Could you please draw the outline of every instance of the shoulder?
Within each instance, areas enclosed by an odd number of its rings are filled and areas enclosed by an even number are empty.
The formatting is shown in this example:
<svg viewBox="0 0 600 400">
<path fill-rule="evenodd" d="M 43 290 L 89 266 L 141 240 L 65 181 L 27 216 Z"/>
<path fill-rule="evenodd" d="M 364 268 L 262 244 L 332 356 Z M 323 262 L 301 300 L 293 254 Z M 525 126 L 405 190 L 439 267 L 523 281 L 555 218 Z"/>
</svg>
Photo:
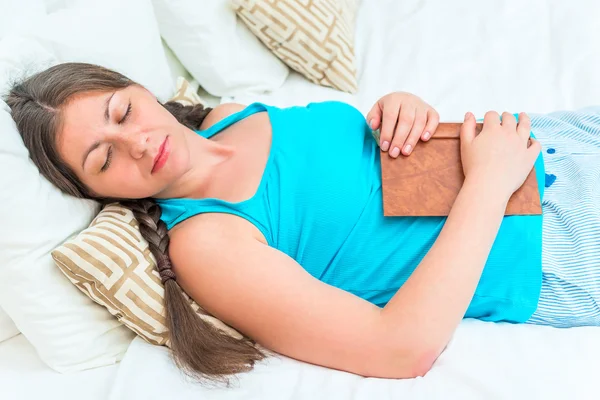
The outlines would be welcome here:
<svg viewBox="0 0 600 400">
<path fill-rule="evenodd" d="M 215 124 L 230 115 L 240 111 L 244 109 L 245 105 L 240 104 L 236 103 L 225 103 L 217 106 L 211 110 L 202 123 L 200 127 L 201 130 L 204 130 Z"/>
<path fill-rule="evenodd" d="M 207 306 L 212 302 L 211 298 L 217 295 L 229 294 L 232 288 L 229 281 L 232 275 L 239 272 L 239 264 L 246 258 L 247 254 L 254 253 L 259 242 L 250 229 L 236 220 L 234 216 L 226 214 L 203 214 L 185 221 L 169 232 L 170 241 L 168 249 L 168 255 L 172 263 L 172 268 L 182 289 L 203 306 Z M 246 273 L 251 270 L 245 269 Z"/>
<path fill-rule="evenodd" d="M 266 243 L 256 228 L 255 228 L 246 221 L 234 215 L 223 213 L 205 213 L 188 219 L 180 223 L 169 232 L 170 240 L 169 248 L 170 256 L 174 259 L 184 260 L 189 257 L 190 251 L 201 254 L 207 255 L 216 251 L 217 253 L 227 247 L 248 240 L 258 241 Z"/>
</svg>

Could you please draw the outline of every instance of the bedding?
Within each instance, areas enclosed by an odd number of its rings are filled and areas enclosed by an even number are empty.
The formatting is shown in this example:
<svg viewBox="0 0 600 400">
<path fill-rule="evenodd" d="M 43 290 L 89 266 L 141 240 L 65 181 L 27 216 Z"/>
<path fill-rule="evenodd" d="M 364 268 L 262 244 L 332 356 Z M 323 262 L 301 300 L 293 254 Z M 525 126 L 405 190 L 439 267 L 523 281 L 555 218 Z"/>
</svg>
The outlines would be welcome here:
<svg viewBox="0 0 600 400">
<path fill-rule="evenodd" d="M 276 55 L 289 66 L 303 75 L 312 82 L 355 94 L 357 88 L 354 49 L 354 24 L 357 7 L 357 0 L 319 0 L 308 2 L 293 0 L 274 1 L 262 0 L 231 0 L 239 17 L 262 42 Z"/>
<path fill-rule="evenodd" d="M 298 361 L 282 356 L 265 360 L 249 373 L 240 375 L 232 381 L 231 388 L 203 386 L 188 379 L 175 367 L 166 349 L 148 344 L 139 338 L 135 339 L 122 362 L 109 397 L 110 400 L 177 398 L 181 400 L 209 399 L 214 400 L 290 400 L 295 399 L 327 400 L 334 399 L 371 400 L 395 400 L 400 399 L 421 400 L 444 399 L 476 400 L 489 399 L 597 399 L 597 372 L 600 367 L 600 342 L 597 328 L 549 329 L 538 326 L 529 326 L 524 329 L 508 324 L 495 324 L 466 319 L 459 327 L 446 350 L 424 378 L 402 380 L 367 378 Z"/>
<path fill-rule="evenodd" d="M 156 23 L 156 16 L 150 0 L 129 0 L 125 2 L 112 0 L 94 4 L 86 0 L 65 0 L 69 7 L 59 9 L 38 21 L 36 30 L 22 34 L 32 36 L 47 48 L 52 49 L 58 60 L 62 62 L 67 61 L 97 63 L 124 73 L 130 78 L 141 83 L 150 90 L 162 101 L 166 101 L 173 93 L 174 87 Z M 106 30 L 108 20 L 113 29 Z"/>
<path fill-rule="evenodd" d="M 467 109 L 481 118 L 487 110 L 542 113 L 600 104 L 600 24 L 600 3 L 592 0 L 577 0 L 567 3 L 557 0 L 486 2 L 463 0 L 448 2 L 429 0 L 375 0 L 361 2 L 356 24 L 356 55 L 359 91 L 354 95 L 311 83 L 299 73 L 292 72 L 281 88 L 268 93 L 247 93 L 221 99 L 246 104 L 257 101 L 282 107 L 324 100 L 342 100 L 354 105 L 365 114 L 379 97 L 393 90 L 410 91 L 422 97 L 439 111 L 443 121 L 461 121 Z M 228 389 L 212 388 L 190 382 L 174 367 L 166 349 L 150 345 L 136 337 L 123 360 L 110 395 L 111 400 L 176 397 L 182 399 L 208 398 L 217 400 L 236 399 L 286 400 L 290 399 L 449 399 L 511 399 L 556 398 L 597 399 L 597 376 L 600 369 L 600 327 L 559 329 L 540 326 L 489 323 L 466 319 L 461 323 L 446 350 L 425 377 L 409 380 L 373 379 L 307 364 L 281 356 L 264 360 L 251 373 L 239 375 Z"/>
<path fill-rule="evenodd" d="M 193 0 L 152 0 L 156 13 L 158 25 L 163 38 L 192 76 L 210 93 L 215 96 L 234 95 L 245 92 L 259 92 L 277 89 L 282 85 L 288 74 L 288 69 L 279 59 L 269 52 L 241 21 L 237 20 L 235 13 L 229 4 L 230 0 L 205 0 L 201 2 Z"/>
<path fill-rule="evenodd" d="M 45 16 L 46 14 L 46 6 L 43 1 L 37 0 L 21 0 L 19 1 L 6 1 L 2 3 L 2 13 L 0 13 L 0 39 L 17 29 L 29 28 L 34 26 L 36 20 Z"/>
<path fill-rule="evenodd" d="M 60 372 L 77 371 L 115 363 L 123 356 L 134 335 L 101 307 L 77 290 L 54 265 L 50 251 L 72 235 L 87 227 L 98 211 L 97 203 L 67 197 L 42 178 L 30 160 L 5 103 L 0 101 L 0 164 L 8 173 L 1 174 L 0 215 L 3 225 L 0 235 L 0 305 L 25 335 L 46 364 Z M 0 92 L 5 91 L 13 80 L 61 61 L 83 61 L 100 63 L 123 72 L 149 88 L 164 100 L 173 95 L 174 86 L 164 53 L 150 0 L 133 0 L 126 2 L 112 0 L 100 3 L 69 1 L 72 7 L 57 9 L 25 27 L 30 30 L 14 29 L 0 41 Z M 111 21 L 109 30 L 106 21 Z"/>
<path fill-rule="evenodd" d="M 35 399 L 54 400 L 106 400 L 108 396 L 119 366 L 118 364 L 75 373 L 65 374 L 58 373 L 47 366 L 38 356 L 35 349 L 24 335 L 18 335 L 7 341 L 0 343 L 0 398 L 7 400 L 31 400 Z"/>
<path fill-rule="evenodd" d="M 165 320 L 164 289 L 156 264 L 156 259 L 152 254 L 147 241 L 142 237 L 139 224 L 131 210 L 117 203 L 113 203 L 104 207 L 88 227 L 53 250 L 52 256 L 58 267 L 75 286 L 97 303 L 106 308 L 109 313 L 142 338 L 152 344 L 170 346 L 169 333 Z M 198 305 L 183 293 L 190 301 L 193 308 L 200 317 L 234 337 L 241 337 L 238 332 L 202 311 Z M 180 100 L 185 96 L 177 95 Z"/>
<path fill-rule="evenodd" d="M 577 0 L 567 3 L 556 0 L 489 2 L 483 5 L 475 0 L 458 0 L 450 2 L 431 0 L 362 0 L 357 14 L 355 46 L 359 91 L 354 95 L 310 84 L 299 74 L 293 72 L 280 89 L 267 93 L 248 93 L 232 97 L 223 97 L 222 102 L 235 101 L 246 104 L 256 100 L 280 106 L 286 106 L 330 99 L 350 102 L 366 114 L 380 97 L 392 91 L 406 91 L 417 94 L 437 109 L 443 122 L 462 121 L 466 111 L 471 111 L 479 118 L 492 108 L 498 111 L 544 113 L 566 109 L 575 109 L 599 103 L 600 85 L 598 41 L 600 37 L 600 25 L 595 23 L 600 16 L 600 4 L 592 0 Z"/>
<path fill-rule="evenodd" d="M 11 319 L 1 307 L 0 310 L 0 343 L 13 337 L 19 334 L 19 330 Z"/>
</svg>

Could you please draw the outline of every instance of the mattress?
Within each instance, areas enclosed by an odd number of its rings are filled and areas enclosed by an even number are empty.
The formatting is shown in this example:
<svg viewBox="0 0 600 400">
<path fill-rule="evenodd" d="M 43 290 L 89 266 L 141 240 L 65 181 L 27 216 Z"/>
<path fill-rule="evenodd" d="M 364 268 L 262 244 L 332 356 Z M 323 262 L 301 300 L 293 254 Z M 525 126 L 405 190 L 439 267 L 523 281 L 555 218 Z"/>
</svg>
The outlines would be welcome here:
<svg viewBox="0 0 600 400">
<path fill-rule="evenodd" d="M 409 91 L 422 97 L 439 111 L 442 121 L 460 121 L 468 110 L 480 118 L 488 110 L 541 113 L 600 104 L 600 2 L 593 0 L 575 0 L 567 3 L 560 0 L 502 1 L 455 0 L 451 2 L 428 0 L 364 0 L 358 14 L 356 37 L 356 52 L 359 75 L 359 92 L 353 95 L 317 86 L 293 72 L 281 88 L 270 93 L 242 95 L 221 100 L 247 104 L 257 101 L 282 107 L 326 100 L 341 100 L 352 104 L 366 114 L 379 97 L 393 91 Z M 238 376 L 229 388 L 214 388 L 189 381 L 174 367 L 166 350 L 135 340 L 121 364 L 111 394 L 111 400 L 140 399 L 259 399 L 263 400 L 320 399 L 468 399 L 597 398 L 597 377 L 600 370 L 600 327 L 561 329 L 528 325 L 496 324 L 466 319 L 461 323 L 448 346 L 429 373 L 422 378 L 402 380 L 365 378 L 296 361 L 283 356 L 266 360 L 249 373 Z"/>
<path fill-rule="evenodd" d="M 118 364 L 70 374 L 59 374 L 45 365 L 38 356 L 33 347 L 22 334 L 0 343 L 0 398 L 8 400 L 28 400 L 32 399 L 59 400 L 105 400 L 109 393 L 114 378 L 118 369 Z"/>
</svg>

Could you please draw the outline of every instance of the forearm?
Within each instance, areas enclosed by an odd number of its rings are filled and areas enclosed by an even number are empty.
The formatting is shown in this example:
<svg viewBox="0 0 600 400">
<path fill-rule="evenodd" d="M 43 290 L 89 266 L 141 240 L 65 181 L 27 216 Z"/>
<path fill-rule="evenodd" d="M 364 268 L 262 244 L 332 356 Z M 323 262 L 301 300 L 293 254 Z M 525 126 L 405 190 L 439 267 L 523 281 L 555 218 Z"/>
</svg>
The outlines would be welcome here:
<svg viewBox="0 0 600 400">
<path fill-rule="evenodd" d="M 432 363 L 446 346 L 458 324 L 464 316 L 480 278 L 484 266 L 502 221 L 508 199 L 493 190 L 486 191 L 481 188 L 482 182 L 474 179 L 465 182 L 435 243 L 411 276 L 385 307 L 381 311 L 384 324 L 393 336 L 405 340 L 407 346 L 430 357 Z"/>
</svg>

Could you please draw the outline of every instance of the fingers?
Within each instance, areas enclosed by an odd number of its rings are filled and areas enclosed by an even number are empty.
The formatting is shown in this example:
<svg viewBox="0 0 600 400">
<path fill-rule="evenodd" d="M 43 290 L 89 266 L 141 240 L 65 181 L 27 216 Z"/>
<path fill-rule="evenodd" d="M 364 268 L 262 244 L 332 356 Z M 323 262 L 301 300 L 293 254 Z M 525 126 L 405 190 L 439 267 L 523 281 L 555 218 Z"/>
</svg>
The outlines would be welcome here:
<svg viewBox="0 0 600 400">
<path fill-rule="evenodd" d="M 433 109 L 429 109 L 427 113 L 427 123 L 424 129 L 424 131 L 421 137 L 421 140 L 426 141 L 430 139 L 435 132 L 439 124 L 439 114 Z"/>
<path fill-rule="evenodd" d="M 414 121 L 411 129 L 405 142 L 400 144 L 399 148 L 401 148 L 403 154 L 407 156 L 411 154 L 412 151 L 415 147 L 421 137 L 424 133 L 424 129 L 427 122 L 427 110 L 416 110 L 415 113 Z"/>
<path fill-rule="evenodd" d="M 534 164 L 538 157 L 542 149 L 540 142 L 532 137 L 528 139 L 532 140 L 531 141 L 531 143 L 527 150 L 531 158 L 530 160 L 532 165 Z"/>
<path fill-rule="evenodd" d="M 409 133 L 413 126 L 415 120 L 416 110 L 407 106 L 401 107 L 397 122 L 396 129 L 392 141 L 390 145 L 390 156 L 394 158 L 398 156 L 403 148 Z"/>
<path fill-rule="evenodd" d="M 501 125 L 505 128 L 510 132 L 515 132 L 516 130 L 517 124 L 516 119 L 513 114 L 507 112 L 503 112 L 502 115 Z"/>
<path fill-rule="evenodd" d="M 382 111 L 379 102 L 378 102 L 374 104 L 374 105 L 367 115 L 366 120 L 372 130 L 375 130 L 380 128 L 382 117 Z"/>
<path fill-rule="evenodd" d="M 380 147 L 382 151 L 389 151 L 390 147 L 398 119 L 398 113 L 400 106 L 399 100 L 393 101 L 389 100 L 383 107 L 382 112 L 382 123 L 380 139 Z"/>
<path fill-rule="evenodd" d="M 394 94 L 385 96 L 378 101 L 366 115 L 366 120 L 379 144 L 381 151 L 388 152 L 391 157 L 396 158 L 401 154 L 407 156 L 412 153 L 420 140 L 428 141 L 432 136 L 439 125 L 439 114 L 429 106 L 414 96 Z"/>
<path fill-rule="evenodd" d="M 469 112 L 467 112 L 463 123 L 460 130 L 460 139 L 461 145 L 471 143 L 476 136 L 476 123 L 475 118 L 473 114 Z"/>
<path fill-rule="evenodd" d="M 498 113 L 494 111 L 489 111 L 485 114 L 484 119 L 484 126 L 487 125 L 500 125 L 500 117 Z"/>
<path fill-rule="evenodd" d="M 519 120 L 517 128 L 517 132 L 525 141 L 529 139 L 530 138 L 531 126 L 531 122 L 529 117 L 526 113 L 522 112 L 519 115 Z"/>
</svg>

